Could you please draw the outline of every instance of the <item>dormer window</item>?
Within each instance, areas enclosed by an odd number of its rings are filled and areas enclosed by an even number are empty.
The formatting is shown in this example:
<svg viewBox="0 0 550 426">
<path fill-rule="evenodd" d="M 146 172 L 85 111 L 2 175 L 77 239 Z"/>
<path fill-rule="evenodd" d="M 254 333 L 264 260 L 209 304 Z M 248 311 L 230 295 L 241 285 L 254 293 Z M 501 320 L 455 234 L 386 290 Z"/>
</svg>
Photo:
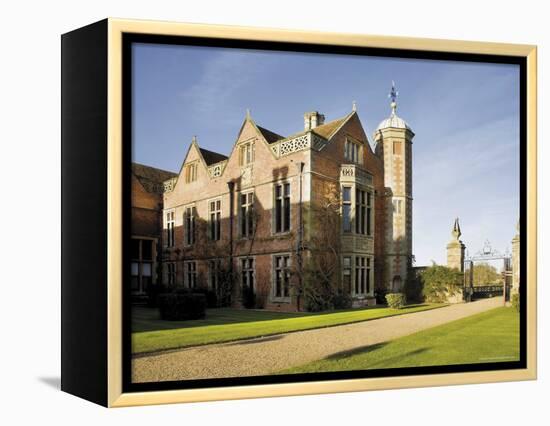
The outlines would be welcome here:
<svg viewBox="0 0 550 426">
<path fill-rule="evenodd" d="M 239 165 L 244 166 L 254 162 L 254 158 L 255 154 L 254 149 L 254 143 L 252 142 L 248 142 L 240 145 L 239 150 Z"/>
<path fill-rule="evenodd" d="M 361 143 L 347 139 L 346 138 L 345 145 L 344 156 L 346 160 L 352 163 L 362 164 L 363 152 L 363 147 Z"/>
<path fill-rule="evenodd" d="M 196 162 L 190 164 L 186 166 L 185 177 L 185 179 L 186 183 L 190 183 L 196 181 L 197 177 L 197 164 Z"/>
</svg>

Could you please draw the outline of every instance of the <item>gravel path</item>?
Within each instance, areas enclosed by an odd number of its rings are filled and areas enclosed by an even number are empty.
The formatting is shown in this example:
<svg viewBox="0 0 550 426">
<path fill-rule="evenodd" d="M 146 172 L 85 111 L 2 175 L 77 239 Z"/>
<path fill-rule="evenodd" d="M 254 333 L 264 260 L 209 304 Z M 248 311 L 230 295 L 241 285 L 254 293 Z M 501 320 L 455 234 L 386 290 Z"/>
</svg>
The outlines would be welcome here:
<svg viewBox="0 0 550 426">
<path fill-rule="evenodd" d="M 437 309 L 362 322 L 320 329 L 289 333 L 228 343 L 214 344 L 137 357 L 133 359 L 133 382 L 154 382 L 172 380 L 264 375 L 324 358 L 339 352 L 351 350 L 391 340 L 452 321 L 467 317 L 502 305 L 502 298 L 497 297 L 464 304 L 459 304 Z"/>
</svg>

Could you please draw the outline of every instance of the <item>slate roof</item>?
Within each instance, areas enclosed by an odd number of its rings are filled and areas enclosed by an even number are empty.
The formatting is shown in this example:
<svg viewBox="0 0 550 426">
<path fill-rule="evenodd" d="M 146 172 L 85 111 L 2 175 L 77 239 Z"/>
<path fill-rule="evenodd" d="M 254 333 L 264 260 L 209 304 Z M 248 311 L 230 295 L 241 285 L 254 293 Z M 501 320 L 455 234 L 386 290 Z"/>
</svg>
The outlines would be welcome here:
<svg viewBox="0 0 550 426">
<path fill-rule="evenodd" d="M 171 178 L 178 177 L 177 173 L 175 173 L 168 171 L 137 163 L 132 163 L 132 172 L 140 182 L 146 191 L 152 193 L 163 193 L 163 182 Z"/>
<path fill-rule="evenodd" d="M 269 144 L 276 142 L 276 141 L 284 139 L 284 136 L 282 136 L 276 133 L 257 125 L 256 126 L 266 140 Z"/>
<path fill-rule="evenodd" d="M 203 156 L 204 160 L 208 166 L 228 159 L 228 157 L 222 154 L 202 148 L 199 148 L 202 156 Z"/>
</svg>

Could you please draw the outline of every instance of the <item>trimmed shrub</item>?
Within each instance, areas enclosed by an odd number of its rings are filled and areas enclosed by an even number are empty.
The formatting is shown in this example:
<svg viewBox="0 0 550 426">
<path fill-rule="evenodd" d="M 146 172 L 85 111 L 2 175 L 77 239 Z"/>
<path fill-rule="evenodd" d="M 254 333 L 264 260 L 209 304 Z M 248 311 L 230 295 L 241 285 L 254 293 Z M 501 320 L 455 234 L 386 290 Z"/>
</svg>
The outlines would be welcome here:
<svg viewBox="0 0 550 426">
<path fill-rule="evenodd" d="M 306 311 L 311 312 L 320 312 L 329 310 L 333 308 L 330 298 L 316 297 L 311 293 L 307 292 L 304 296 L 304 307 Z"/>
<path fill-rule="evenodd" d="M 348 293 L 340 292 L 337 294 L 333 296 L 332 302 L 334 309 L 348 309 L 352 307 L 352 299 L 351 297 Z"/>
<path fill-rule="evenodd" d="M 511 303 L 513 308 L 518 312 L 520 312 L 520 298 L 519 293 L 514 293 L 511 298 Z"/>
<path fill-rule="evenodd" d="M 158 295 L 158 305 L 161 319 L 173 321 L 176 320 L 188 320 L 204 318 L 205 316 L 206 304 L 206 296 L 203 294 L 179 292 L 172 292 Z"/>
<path fill-rule="evenodd" d="M 218 305 L 218 298 L 216 292 L 206 287 L 198 287 L 200 288 L 186 289 L 180 289 L 176 291 L 179 293 L 186 293 L 203 294 L 206 299 L 206 308 L 216 308 Z"/>
<path fill-rule="evenodd" d="M 405 303 L 405 298 L 404 294 L 400 293 L 388 293 L 386 296 L 386 300 L 388 307 L 395 309 L 400 309 L 404 307 Z"/>
</svg>

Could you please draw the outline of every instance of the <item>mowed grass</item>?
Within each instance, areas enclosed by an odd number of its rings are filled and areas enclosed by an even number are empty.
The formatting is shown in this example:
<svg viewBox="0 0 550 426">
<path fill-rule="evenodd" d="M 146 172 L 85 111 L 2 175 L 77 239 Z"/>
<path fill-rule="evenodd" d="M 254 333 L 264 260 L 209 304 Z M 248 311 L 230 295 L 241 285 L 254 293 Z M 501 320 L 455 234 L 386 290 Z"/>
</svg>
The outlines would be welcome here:
<svg viewBox="0 0 550 426">
<path fill-rule="evenodd" d="M 491 362 L 519 361 L 519 314 L 512 308 L 502 307 L 436 327 L 385 343 L 368 346 L 344 353 L 335 354 L 325 359 L 283 371 L 279 374 L 394 368 L 405 367 L 484 363 Z"/>
<path fill-rule="evenodd" d="M 157 310 L 145 308 L 133 308 L 132 317 L 132 352 L 136 354 L 153 352 L 243 339 L 332 326 L 370 320 L 379 318 L 428 310 L 444 306 L 440 304 L 424 304 L 409 306 L 399 310 L 380 307 L 376 307 L 338 311 L 327 313 L 283 313 L 262 311 L 258 310 L 212 309 L 208 310 L 206 318 L 201 320 L 187 321 L 160 321 Z"/>
</svg>

